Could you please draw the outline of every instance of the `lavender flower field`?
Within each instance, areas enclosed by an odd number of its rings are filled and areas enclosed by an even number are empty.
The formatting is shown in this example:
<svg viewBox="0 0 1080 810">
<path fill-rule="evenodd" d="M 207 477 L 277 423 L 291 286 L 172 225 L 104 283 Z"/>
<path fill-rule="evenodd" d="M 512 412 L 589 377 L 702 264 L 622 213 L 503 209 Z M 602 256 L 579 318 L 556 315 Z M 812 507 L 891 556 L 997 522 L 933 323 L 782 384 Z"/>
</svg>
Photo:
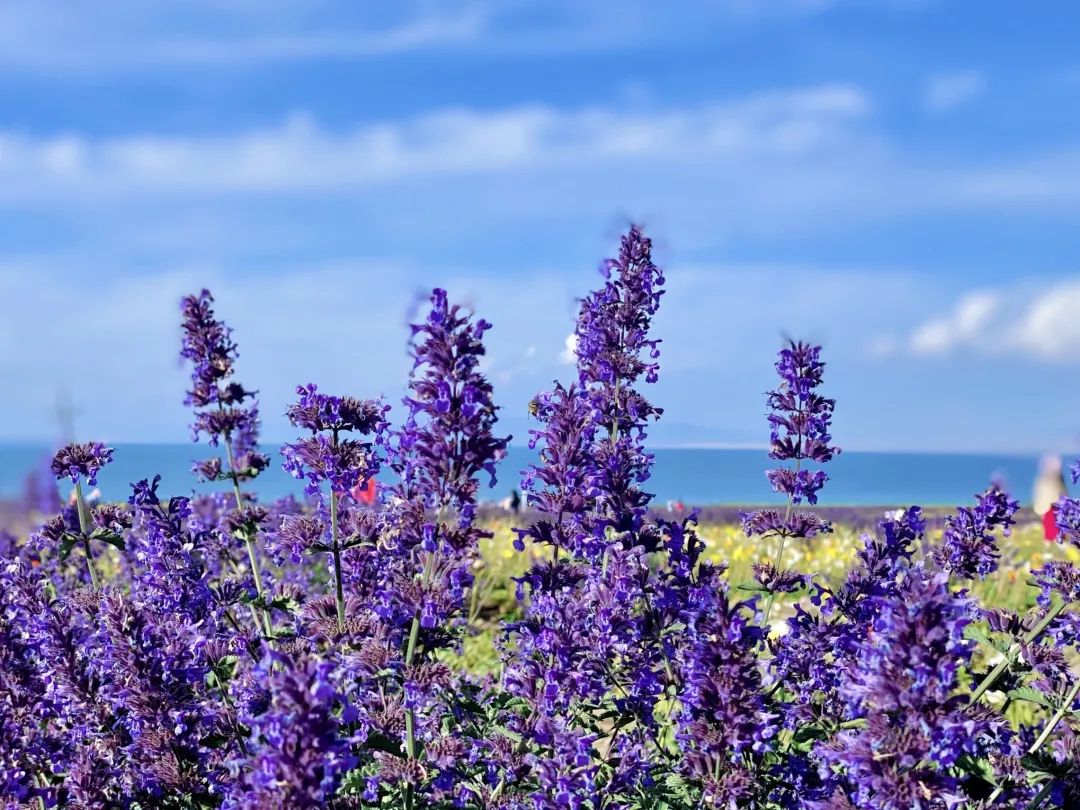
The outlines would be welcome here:
<svg viewBox="0 0 1080 810">
<path fill-rule="evenodd" d="M 480 509 L 480 485 L 494 477 L 514 482 L 519 471 L 499 465 L 509 445 L 482 362 L 491 324 L 435 288 L 408 336 L 412 365 L 405 400 L 393 403 L 300 380 L 287 414 L 296 437 L 282 448 L 286 471 L 304 482 L 306 499 L 261 500 L 258 479 L 272 461 L 259 450 L 258 381 L 243 378 L 237 340 L 205 289 L 182 299 L 176 336 L 191 381 L 185 397 L 199 460 L 193 478 L 228 484 L 225 494 L 188 497 L 164 491 L 151 468 L 121 503 L 97 499 L 91 489 L 116 452 L 91 436 L 58 450 L 49 469 L 60 488 L 42 487 L 0 534 L 0 794 L 8 808 L 372 808 L 506 810 L 966 810 L 1080 807 L 1080 501 L 1064 496 L 1057 504 L 1058 544 L 1048 545 L 1021 521 L 1017 498 L 994 484 L 953 510 L 926 512 L 917 504 L 857 525 L 817 508 L 828 496 L 829 464 L 840 451 L 844 403 L 832 400 L 822 349 L 796 339 L 778 347 L 775 387 L 763 401 L 773 469 L 761 486 L 786 496 L 786 506 L 722 515 L 667 516 L 650 498 L 649 429 L 677 404 L 652 402 L 648 387 L 662 375 L 662 337 L 652 329 L 666 283 L 645 233 L 632 226 L 580 305 L 574 331 L 575 371 L 529 402 L 538 462 L 520 477 L 526 507 L 516 521 Z M 365 486 L 377 475 L 392 482 L 371 499 Z"/>
</svg>

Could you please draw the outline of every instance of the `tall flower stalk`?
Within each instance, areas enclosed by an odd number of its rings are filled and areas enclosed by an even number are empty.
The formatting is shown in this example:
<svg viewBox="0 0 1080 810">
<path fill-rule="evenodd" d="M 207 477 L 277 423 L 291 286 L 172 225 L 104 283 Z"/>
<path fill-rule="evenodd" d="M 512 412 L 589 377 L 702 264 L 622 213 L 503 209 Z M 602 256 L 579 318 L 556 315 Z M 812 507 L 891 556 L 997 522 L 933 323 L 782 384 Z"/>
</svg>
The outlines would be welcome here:
<svg viewBox="0 0 1080 810">
<path fill-rule="evenodd" d="M 196 411 L 191 427 L 193 442 L 205 434 L 211 447 L 224 446 L 225 467 L 220 456 L 214 456 L 196 463 L 192 471 L 201 479 L 207 481 L 230 480 L 237 511 L 243 511 L 246 503 L 239 484 L 253 479 L 269 465 L 269 458 L 258 450 L 259 412 L 255 395 L 233 379 L 238 352 L 230 327 L 215 317 L 212 295 L 205 288 L 197 295 L 184 296 L 181 303 L 183 337 L 180 356 L 191 364 L 191 386 L 183 402 Z M 241 525 L 240 533 L 247 555 L 250 570 L 262 608 L 263 627 L 267 636 L 272 635 L 272 624 L 253 533 L 249 525 Z"/>
<path fill-rule="evenodd" d="M 101 442 L 70 444 L 58 450 L 51 463 L 51 470 L 58 480 L 68 478 L 74 486 L 75 502 L 74 506 L 77 525 L 71 525 L 64 513 L 45 523 L 39 533 L 40 540 L 54 543 L 61 559 L 66 558 L 75 545 L 80 545 L 84 553 L 87 571 L 92 586 L 96 591 L 101 584 L 94 562 L 91 541 L 100 540 L 123 549 L 123 540 L 111 522 L 113 511 L 107 508 L 91 510 L 82 488 L 83 479 L 91 486 L 96 486 L 98 473 L 112 460 L 114 449 L 105 447 Z"/>
<path fill-rule="evenodd" d="M 345 549 L 339 531 L 339 500 L 377 476 L 380 465 L 378 446 L 383 443 L 386 407 L 379 400 L 361 400 L 346 396 L 331 396 L 319 392 L 314 384 L 297 387 L 298 401 L 288 407 L 287 416 L 294 427 L 309 431 L 310 435 L 282 447 L 284 469 L 297 478 L 305 480 L 307 494 L 323 497 L 323 483 L 328 485 L 330 530 L 329 543 L 321 536 L 326 529 L 319 520 L 301 516 L 285 516 L 282 521 L 277 542 L 331 555 L 335 584 L 334 593 L 338 625 L 343 631 L 346 617 L 341 554 Z"/>
<path fill-rule="evenodd" d="M 769 456 L 772 460 L 794 462 L 790 465 L 769 470 L 766 475 L 774 490 L 784 495 L 787 502 L 783 516 L 776 509 L 764 509 L 743 516 L 743 527 L 746 535 L 778 540 L 777 551 L 771 567 L 774 572 L 782 571 L 783 556 L 788 540 L 813 537 L 832 530 L 831 525 L 811 512 L 794 509 L 802 503 L 816 504 L 819 492 L 829 478 L 823 470 L 813 470 L 804 465 L 810 463 L 821 464 L 830 461 L 839 450 L 831 444 L 830 428 L 835 402 L 816 391 L 822 382 L 825 364 L 820 360 L 821 347 L 790 340 L 781 351 L 775 367 L 782 383 L 767 394 L 771 442 Z M 768 626 L 776 590 L 769 587 L 763 623 Z"/>
<path fill-rule="evenodd" d="M 474 317 L 459 305 L 451 305 L 444 290 L 434 289 L 425 321 L 412 326 L 411 354 L 413 362 L 408 395 L 403 399 L 408 413 L 404 424 L 394 435 L 390 450 L 390 466 L 398 476 L 385 517 L 398 549 L 386 567 L 399 570 L 399 577 L 387 579 L 386 617 L 408 624 L 404 652 L 405 678 L 414 677 L 420 653 L 435 653 L 452 621 L 461 621 L 479 540 L 491 534 L 475 524 L 479 476 L 485 472 L 494 486 L 496 464 L 505 454 L 509 438 L 493 434 L 497 410 L 492 397 L 492 387 L 478 368 L 485 351 L 483 337 L 492 324 Z M 405 756 L 411 761 L 418 757 L 416 708 L 407 704 L 405 712 Z M 406 791 L 406 806 L 411 808 L 415 799 L 411 784 Z"/>
<path fill-rule="evenodd" d="M 582 301 L 573 336 L 578 375 L 576 384 L 538 395 L 531 407 L 542 426 L 532 431 L 531 445 L 540 449 L 540 462 L 525 472 L 523 483 L 529 505 L 540 513 L 538 521 L 517 531 L 519 550 L 528 542 L 553 546 L 553 560 L 537 562 L 520 581 L 519 596 L 528 596 L 524 618 L 508 627 L 510 638 L 503 679 L 509 691 L 528 705 L 533 715 L 521 727 L 535 749 L 532 800 L 541 803 L 543 795 L 584 795 L 605 783 L 610 796 L 634 791 L 649 778 L 645 753 L 655 732 L 655 706 L 670 682 L 670 664 L 663 639 L 664 612 L 657 603 L 663 588 L 649 567 L 649 555 L 662 549 L 662 532 L 645 519 L 651 496 L 643 488 L 654 460 L 643 446 L 648 427 L 661 413 L 636 387 L 657 380 L 660 341 L 650 335 L 651 321 L 659 306 L 664 278 L 652 260 L 651 241 L 635 226 L 621 240 L 618 256 L 602 263 L 603 285 Z M 580 754 L 596 744 L 607 754 L 596 763 Z"/>
</svg>

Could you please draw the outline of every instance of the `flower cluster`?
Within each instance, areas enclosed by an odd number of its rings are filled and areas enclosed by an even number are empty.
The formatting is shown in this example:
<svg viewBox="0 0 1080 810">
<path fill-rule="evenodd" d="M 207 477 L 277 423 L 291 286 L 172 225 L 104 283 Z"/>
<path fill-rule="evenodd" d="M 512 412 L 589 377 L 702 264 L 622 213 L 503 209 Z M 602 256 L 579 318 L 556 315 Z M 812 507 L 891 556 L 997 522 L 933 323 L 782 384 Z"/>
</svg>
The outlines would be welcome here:
<svg viewBox="0 0 1080 810">
<path fill-rule="evenodd" d="M 811 470 L 803 465 L 810 463 L 820 464 L 830 461 L 839 451 L 831 443 L 830 426 L 836 402 L 816 392 L 822 382 L 825 365 L 820 359 L 821 347 L 790 340 L 781 351 L 775 365 L 781 384 L 767 394 L 768 420 L 770 427 L 770 458 L 779 461 L 792 461 L 794 466 L 768 470 L 767 477 L 774 491 L 785 496 L 789 506 L 785 514 L 770 508 L 743 516 L 743 527 L 748 536 L 808 538 L 831 530 L 831 525 L 809 512 L 791 509 L 803 503 L 816 504 L 819 492 L 829 478 L 823 470 Z"/>
<path fill-rule="evenodd" d="M 352 397 L 331 396 L 318 392 L 315 384 L 297 387 L 298 401 L 288 407 L 287 416 L 295 427 L 309 431 L 311 435 L 282 447 L 285 469 L 297 478 L 306 480 L 306 491 L 313 495 L 319 494 L 323 483 L 328 483 L 332 492 L 340 495 L 348 492 L 377 474 L 380 464 L 376 446 L 382 443 L 382 433 L 386 425 L 384 417 L 387 408 L 376 400 L 363 401 Z M 348 438 L 341 434 L 355 434 L 362 436 L 373 436 L 371 440 Z"/>
<path fill-rule="evenodd" d="M 66 477 L 76 484 L 83 478 L 91 486 L 97 485 L 97 476 L 101 469 L 111 462 L 114 451 L 100 442 L 88 442 L 83 444 L 74 443 L 61 448 L 52 459 L 51 466 L 52 472 L 58 480 Z"/>
<path fill-rule="evenodd" d="M 677 523 L 650 512 L 648 431 L 662 413 L 643 392 L 659 375 L 659 340 L 651 334 L 665 284 L 647 237 L 634 226 L 602 268 L 603 282 L 582 300 L 574 332 L 576 377 L 534 397 L 530 443 L 537 456 L 521 478 L 529 510 L 515 531 L 523 561 L 511 615 L 482 615 L 485 574 L 478 547 L 490 536 L 478 513 L 480 491 L 506 453 L 491 384 L 482 372 L 488 323 L 435 289 L 408 345 L 413 362 L 399 420 L 382 400 L 327 395 L 308 383 L 284 414 L 303 436 L 281 448 L 285 469 L 304 481 L 309 498 L 270 502 L 242 489 L 268 462 L 257 446 L 258 412 L 252 393 L 232 380 L 238 348 L 206 292 L 183 299 L 183 357 L 191 363 L 194 430 L 226 454 L 197 464 L 200 478 L 227 482 L 228 492 L 168 497 L 156 476 L 137 481 L 120 501 L 83 493 L 114 454 L 100 443 L 73 444 L 57 452 L 49 470 L 75 484 L 72 502 L 29 498 L 20 531 L 0 531 L 0 798 L 5 806 L 55 808 L 267 808 L 529 810 L 984 810 L 1078 806 L 1080 799 L 1080 567 L 1051 555 L 1033 572 L 1028 611 L 980 605 L 976 586 L 999 566 L 999 539 L 1017 520 L 1018 503 L 995 485 L 947 518 L 940 536 L 917 505 L 892 513 L 864 534 L 852 568 L 844 577 L 783 568 L 783 551 L 832 530 L 828 522 L 802 506 L 816 504 L 828 475 L 819 468 L 837 453 L 830 434 L 834 403 L 819 393 L 825 373 L 819 346 L 785 344 L 775 365 L 781 382 L 768 396 L 772 459 L 787 463 L 767 475 L 787 504 L 741 516 L 747 548 L 762 548 L 745 583 L 708 560 L 693 512 Z M 497 673 L 465 672 L 463 652 L 485 631 L 497 636 Z M 1064 497 L 1055 508 L 1062 541 L 1080 547 L 1080 501 Z"/>
<path fill-rule="evenodd" d="M 997 569 L 999 555 L 993 531 L 1000 528 L 1005 536 L 1009 535 L 1019 504 L 996 486 L 992 486 L 978 497 L 975 508 L 962 507 L 946 523 L 942 543 L 935 552 L 935 561 L 944 569 L 957 576 L 965 579 L 984 578 Z"/>
<path fill-rule="evenodd" d="M 255 394 L 231 379 L 238 353 L 230 328 L 216 318 L 213 308 L 213 298 L 207 289 L 198 294 L 184 297 L 181 302 L 183 339 L 180 356 L 192 366 L 192 386 L 185 399 L 185 404 L 196 409 L 195 420 L 191 426 L 193 441 L 205 433 L 211 446 L 225 445 L 226 459 L 212 457 L 196 463 L 193 471 L 204 480 L 217 480 L 227 478 L 237 481 L 252 479 L 268 466 L 269 458 L 258 449 L 259 414 Z"/>
</svg>

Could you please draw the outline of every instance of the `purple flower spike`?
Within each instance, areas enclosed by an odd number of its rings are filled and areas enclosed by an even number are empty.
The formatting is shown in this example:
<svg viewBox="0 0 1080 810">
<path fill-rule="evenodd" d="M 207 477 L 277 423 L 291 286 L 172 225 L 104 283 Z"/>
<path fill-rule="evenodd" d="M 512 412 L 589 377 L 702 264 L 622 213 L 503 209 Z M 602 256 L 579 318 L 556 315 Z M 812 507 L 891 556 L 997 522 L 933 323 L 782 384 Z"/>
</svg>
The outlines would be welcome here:
<svg viewBox="0 0 1080 810">
<path fill-rule="evenodd" d="M 1000 555 L 994 533 L 999 527 L 1007 537 L 1019 506 L 1017 500 L 1011 500 L 1007 493 L 993 485 L 978 497 L 975 508 L 960 507 L 956 514 L 947 519 L 940 546 L 933 550 L 933 559 L 945 570 L 964 579 L 984 578 L 997 569 Z"/>
<path fill-rule="evenodd" d="M 205 289 L 198 295 L 185 296 L 181 302 L 183 340 L 180 356 L 192 366 L 192 388 L 186 393 L 185 404 L 197 410 L 191 427 L 193 442 L 205 434 L 210 445 L 216 447 L 225 441 L 232 458 L 232 467 L 227 467 L 219 457 L 195 462 L 193 473 L 203 481 L 234 477 L 237 482 L 253 479 L 269 465 L 269 458 L 258 450 L 259 411 L 253 393 L 231 379 L 237 357 L 237 347 L 231 336 L 231 329 L 215 317 L 212 295 Z"/>
<path fill-rule="evenodd" d="M 362 400 L 345 396 L 330 396 L 319 392 L 314 384 L 297 387 L 298 401 L 288 407 L 287 416 L 295 427 L 311 431 L 310 436 L 282 446 L 283 468 L 295 477 L 307 481 L 306 492 L 318 495 L 324 482 L 328 482 L 333 492 L 343 494 L 377 475 L 381 462 L 377 448 L 384 443 L 384 433 L 387 427 L 385 415 L 390 408 L 379 400 Z M 371 437 L 368 441 L 343 436 L 346 432 Z"/>
<path fill-rule="evenodd" d="M 114 450 L 100 442 L 71 443 L 56 453 L 51 463 L 51 470 L 58 480 L 67 477 L 74 483 L 78 483 L 84 477 L 91 487 L 97 484 L 97 475 L 103 467 L 112 461 Z"/>
<path fill-rule="evenodd" d="M 835 404 L 834 400 L 823 397 L 816 390 L 822 383 L 825 364 L 820 359 L 821 347 L 790 341 L 780 352 L 775 367 L 782 383 L 767 395 L 770 430 L 770 458 L 780 461 L 795 461 L 795 466 L 768 470 L 766 475 L 774 491 L 786 496 L 789 506 L 804 503 L 817 504 L 819 492 L 829 478 L 825 471 L 808 469 L 805 465 L 826 463 L 841 451 L 831 444 L 830 426 Z M 786 517 L 774 509 L 766 509 L 742 516 L 743 529 L 748 536 L 763 536 L 807 538 L 831 531 L 831 525 L 811 513 L 787 510 Z"/>
</svg>

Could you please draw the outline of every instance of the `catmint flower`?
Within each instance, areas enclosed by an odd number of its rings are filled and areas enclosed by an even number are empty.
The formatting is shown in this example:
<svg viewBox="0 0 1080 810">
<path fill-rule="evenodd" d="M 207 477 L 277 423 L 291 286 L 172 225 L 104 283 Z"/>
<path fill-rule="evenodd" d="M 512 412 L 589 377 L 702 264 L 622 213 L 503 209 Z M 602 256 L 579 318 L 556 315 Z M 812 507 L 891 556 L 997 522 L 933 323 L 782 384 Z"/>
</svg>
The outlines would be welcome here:
<svg viewBox="0 0 1080 810">
<path fill-rule="evenodd" d="M 1036 584 L 1041 590 L 1037 601 L 1041 607 L 1049 607 L 1052 594 L 1057 593 L 1065 603 L 1080 602 L 1080 568 L 1068 561 L 1047 561 L 1042 568 L 1031 571 Z"/>
<path fill-rule="evenodd" d="M 786 593 L 793 592 L 804 586 L 806 580 L 806 576 L 790 570 L 779 570 L 770 563 L 754 563 L 753 568 L 754 578 L 763 588 L 771 592 Z"/>
<path fill-rule="evenodd" d="M 1011 754 L 1009 724 L 982 707 L 970 706 L 953 697 L 961 668 L 969 664 L 974 645 L 963 636 L 973 612 L 967 596 L 951 593 L 945 573 L 930 574 L 913 567 L 903 576 L 896 596 L 881 601 L 879 612 L 843 674 L 841 691 L 853 716 L 866 717 L 866 727 L 839 733 L 832 742 L 817 749 L 824 761 L 844 768 L 844 782 L 840 789 L 854 807 L 869 810 L 909 810 L 932 796 L 954 796 L 958 805 L 966 799 L 961 783 L 950 772 L 961 756 L 982 757 L 991 751 Z"/>
<path fill-rule="evenodd" d="M 236 762 L 243 789 L 226 799 L 224 807 L 234 810 L 273 807 L 323 807 L 333 796 L 341 777 L 357 760 L 350 750 L 352 741 L 341 726 L 349 721 L 352 713 L 338 689 L 333 662 L 312 657 L 293 660 L 279 654 L 270 654 L 259 669 L 268 689 L 269 702 L 260 712 L 245 718 L 257 747 L 247 759 Z"/>
<path fill-rule="evenodd" d="M 1059 530 L 1058 542 L 1067 541 L 1080 549 L 1080 499 L 1063 496 L 1055 503 L 1055 520 Z"/>
<path fill-rule="evenodd" d="M 766 475 L 773 490 L 786 496 L 789 506 L 784 515 L 772 508 L 741 516 L 744 532 L 749 536 L 774 536 L 782 538 L 807 538 L 832 531 L 831 525 L 808 512 L 792 511 L 790 506 L 806 502 L 816 505 L 819 492 L 829 478 L 824 471 L 806 469 L 806 463 L 822 464 L 830 461 L 840 450 L 831 445 L 830 425 L 836 401 L 821 396 L 817 391 L 822 382 L 825 364 L 820 359 L 821 347 L 791 340 L 780 352 L 775 367 L 781 381 L 779 387 L 767 393 L 768 419 L 770 427 L 770 458 L 780 461 L 793 461 L 795 466 L 768 470 Z"/>
<path fill-rule="evenodd" d="M 320 518 L 314 515 L 287 515 L 282 517 L 280 525 L 277 530 L 268 535 L 268 549 L 277 564 L 281 565 L 286 557 L 294 563 L 300 563 L 305 552 L 320 544 L 325 543 L 326 525 Z"/>
<path fill-rule="evenodd" d="M 51 470 L 57 479 L 68 478 L 74 483 L 78 483 L 83 477 L 91 487 L 97 485 L 97 476 L 102 468 L 112 461 L 114 450 L 99 442 L 72 443 L 60 449 L 55 455 L 51 463 Z"/>
<path fill-rule="evenodd" d="M 639 528 L 650 497 L 641 487 L 649 478 L 654 457 L 643 449 L 646 427 L 662 413 L 634 388 L 640 379 L 652 384 L 658 377 L 659 340 L 649 337 L 649 329 L 663 293 L 664 276 L 652 260 L 652 242 L 634 225 L 621 239 L 618 257 L 606 260 L 601 267 L 606 283 L 582 301 L 574 333 L 580 395 L 584 398 L 591 424 L 585 438 L 591 443 L 586 488 L 594 499 L 601 519 L 594 529 L 597 534 L 592 553 L 602 554 L 604 544 L 599 536 L 609 526 L 619 532 Z"/>
<path fill-rule="evenodd" d="M 183 340 L 180 355 L 192 365 L 192 386 L 185 399 L 185 404 L 197 410 L 191 427 L 193 442 L 205 435 L 210 445 L 216 447 L 225 442 L 230 464 L 227 469 L 220 458 L 197 461 L 193 467 L 194 474 L 202 480 L 210 481 L 230 478 L 237 482 L 253 479 L 269 465 L 269 458 L 258 450 L 259 411 L 252 392 L 230 379 L 234 372 L 238 349 L 232 338 L 232 330 L 215 317 L 212 295 L 205 289 L 198 295 L 185 296 L 181 302 Z"/>
<path fill-rule="evenodd" d="M 748 536 L 771 536 L 808 539 L 824 533 L 830 533 L 833 529 L 831 522 L 823 519 L 814 513 L 803 511 L 794 511 L 785 517 L 779 510 L 768 508 L 751 513 L 740 513 L 743 532 Z"/>
<path fill-rule="evenodd" d="M 346 493 L 378 473 L 381 460 L 375 448 L 384 442 L 383 433 L 386 428 L 385 413 L 389 408 L 377 400 L 362 401 L 349 397 L 335 397 L 319 393 L 314 383 L 296 388 L 299 400 L 288 408 L 287 415 L 294 426 L 311 431 L 312 435 L 282 446 L 283 468 L 295 477 L 307 481 L 306 492 L 318 495 L 324 482 L 329 482 L 332 491 L 339 494 Z M 340 437 L 343 432 L 374 437 L 369 441 Z"/>
<path fill-rule="evenodd" d="M 997 569 L 1000 554 L 994 535 L 994 530 L 1000 528 L 1005 536 L 1009 535 L 1011 526 L 1015 523 L 1014 516 L 1019 507 L 1018 502 L 1010 499 L 1007 493 L 993 485 L 978 496 L 975 508 L 960 507 L 956 514 L 947 519 L 940 546 L 934 549 L 932 556 L 935 562 L 945 570 L 965 579 L 984 578 Z"/>
<path fill-rule="evenodd" d="M 347 396 L 329 396 L 318 392 L 315 384 L 297 387 L 298 401 L 288 407 L 286 414 L 292 424 L 296 427 L 314 432 L 333 431 L 355 432 L 365 435 L 374 434 L 385 425 L 386 408 L 378 400 L 361 400 Z"/>
<path fill-rule="evenodd" d="M 222 384 L 232 375 L 237 355 L 237 347 L 231 338 L 232 330 L 216 318 L 213 308 L 213 298 L 209 291 L 204 289 L 200 294 L 185 296 L 181 302 L 183 336 L 181 357 L 192 363 L 192 389 L 187 393 L 186 405 L 202 408 L 226 399 L 231 403 L 240 402 L 248 393 L 236 385 L 223 389 Z"/>
</svg>

